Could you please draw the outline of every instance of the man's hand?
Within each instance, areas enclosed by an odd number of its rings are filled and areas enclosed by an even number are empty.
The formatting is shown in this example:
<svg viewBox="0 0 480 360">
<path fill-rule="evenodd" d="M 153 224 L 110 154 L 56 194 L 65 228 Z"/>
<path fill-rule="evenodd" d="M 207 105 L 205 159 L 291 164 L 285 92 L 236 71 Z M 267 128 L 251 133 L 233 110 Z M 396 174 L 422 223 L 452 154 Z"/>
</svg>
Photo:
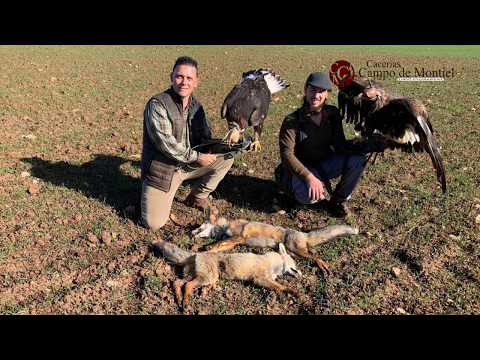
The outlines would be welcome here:
<svg viewBox="0 0 480 360">
<path fill-rule="evenodd" d="M 202 167 L 211 165 L 212 163 L 216 161 L 217 157 L 217 156 L 213 154 L 209 154 L 199 153 L 198 160 L 197 158 L 197 163 Z"/>
<path fill-rule="evenodd" d="M 311 174 L 310 174 L 305 179 L 308 187 L 308 191 L 309 197 L 311 200 L 316 201 L 325 199 L 325 189 L 324 185 L 315 175 Z"/>
</svg>

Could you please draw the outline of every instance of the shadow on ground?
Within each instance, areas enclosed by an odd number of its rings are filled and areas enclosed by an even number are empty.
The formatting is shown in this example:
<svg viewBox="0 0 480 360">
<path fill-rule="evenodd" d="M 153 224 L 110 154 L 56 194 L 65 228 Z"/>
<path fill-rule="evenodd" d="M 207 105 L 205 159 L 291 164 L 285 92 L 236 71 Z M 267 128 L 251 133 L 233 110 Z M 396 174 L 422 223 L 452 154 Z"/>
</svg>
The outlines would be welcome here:
<svg viewBox="0 0 480 360">
<path fill-rule="evenodd" d="M 59 186 L 64 186 L 68 188 L 82 193 L 89 197 L 97 199 L 113 207 L 120 216 L 134 220 L 138 217 L 141 183 L 140 179 L 126 174 L 121 171 L 120 166 L 125 163 L 131 162 L 134 167 L 139 167 L 141 162 L 110 155 L 96 154 L 93 160 L 80 165 L 76 165 L 61 161 L 56 162 L 42 159 L 37 157 L 27 158 L 22 159 L 23 162 L 31 164 L 31 175 L 38 178 L 48 183 Z M 134 205 L 136 210 L 135 213 L 125 211 L 129 205 Z"/>
<path fill-rule="evenodd" d="M 86 196 L 97 199 L 113 207 L 120 216 L 134 220 L 138 219 L 140 204 L 140 197 L 141 183 L 140 179 L 128 175 L 121 171 L 120 166 L 130 161 L 133 167 L 140 167 L 140 161 L 134 161 L 116 156 L 96 154 L 94 159 L 79 165 L 73 164 L 63 161 L 56 162 L 35 157 L 22 159 L 23 162 L 31 164 L 31 175 L 56 186 L 63 186 L 82 193 Z M 284 208 L 290 209 L 293 205 L 288 198 L 279 194 L 277 184 L 272 180 L 267 180 L 244 175 L 235 175 L 229 174 L 222 180 L 214 193 L 214 197 L 218 199 L 224 199 L 235 206 L 268 213 L 275 212 L 272 208 L 275 199 Z M 129 213 L 124 210 L 131 205 L 135 205 L 136 213 Z"/>
<path fill-rule="evenodd" d="M 276 212 L 272 207 L 275 204 L 274 199 L 281 207 L 289 209 L 294 208 L 295 204 L 286 196 L 280 194 L 277 184 L 272 180 L 262 179 L 245 175 L 236 175 L 228 174 L 219 185 L 214 193 L 214 197 L 224 199 L 237 207 L 246 208 L 257 211 L 269 213 Z"/>
</svg>

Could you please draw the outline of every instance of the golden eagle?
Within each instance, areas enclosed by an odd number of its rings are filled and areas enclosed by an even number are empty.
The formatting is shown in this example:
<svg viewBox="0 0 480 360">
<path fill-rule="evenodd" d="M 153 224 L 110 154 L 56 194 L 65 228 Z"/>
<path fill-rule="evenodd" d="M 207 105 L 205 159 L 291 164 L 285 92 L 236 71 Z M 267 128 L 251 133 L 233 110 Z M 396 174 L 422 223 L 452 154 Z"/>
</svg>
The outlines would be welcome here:
<svg viewBox="0 0 480 360">
<path fill-rule="evenodd" d="M 425 107 L 421 102 L 413 98 L 401 97 L 392 97 L 379 82 L 368 80 L 356 80 L 347 86 L 339 86 L 338 103 L 341 116 L 346 118 L 346 122 L 355 124 L 355 131 L 360 133 L 363 138 L 378 134 L 388 139 L 392 148 L 399 148 L 404 151 L 411 152 L 427 152 L 431 159 L 443 192 L 445 193 L 447 189 L 444 166 L 437 144 L 434 131 Z"/>
<path fill-rule="evenodd" d="M 288 87 L 288 84 L 270 69 L 258 69 L 243 73 L 241 82 L 233 87 L 225 99 L 221 109 L 221 117 L 227 120 L 229 131 L 225 138 L 228 144 L 237 143 L 241 135 L 247 127 L 253 126 L 254 130 L 254 141 L 251 145 L 251 149 L 258 152 L 261 148 L 259 140 L 261 135 L 264 121 L 267 116 L 272 94 L 276 93 Z"/>
</svg>

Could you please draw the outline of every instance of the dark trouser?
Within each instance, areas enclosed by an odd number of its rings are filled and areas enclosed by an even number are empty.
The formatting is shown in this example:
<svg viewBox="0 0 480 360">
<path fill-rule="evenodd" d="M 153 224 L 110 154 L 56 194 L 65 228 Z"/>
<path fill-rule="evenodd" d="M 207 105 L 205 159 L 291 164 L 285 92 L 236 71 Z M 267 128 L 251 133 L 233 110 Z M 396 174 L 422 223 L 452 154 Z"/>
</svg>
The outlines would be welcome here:
<svg viewBox="0 0 480 360">
<path fill-rule="evenodd" d="M 316 165 L 308 168 L 315 176 L 325 183 L 325 179 L 328 180 L 341 176 L 341 178 L 333 193 L 332 200 L 339 202 L 343 202 L 349 200 L 354 190 L 360 179 L 366 164 L 366 157 L 363 155 L 347 155 L 333 154 Z M 292 181 L 292 191 L 297 201 L 303 204 L 312 204 L 317 202 L 310 199 L 308 195 L 308 187 L 303 179 L 293 176 Z"/>
</svg>

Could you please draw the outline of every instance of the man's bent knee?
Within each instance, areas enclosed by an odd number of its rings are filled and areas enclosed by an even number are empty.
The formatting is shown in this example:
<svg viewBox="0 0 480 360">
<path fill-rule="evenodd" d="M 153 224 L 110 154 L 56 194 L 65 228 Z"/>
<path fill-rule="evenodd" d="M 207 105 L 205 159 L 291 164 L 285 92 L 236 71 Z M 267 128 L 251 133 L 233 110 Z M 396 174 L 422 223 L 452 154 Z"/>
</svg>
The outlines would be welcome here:
<svg viewBox="0 0 480 360">
<path fill-rule="evenodd" d="M 357 167 L 364 167 L 366 164 L 367 158 L 365 155 L 361 155 L 360 154 L 356 155 L 353 155 L 349 157 L 348 161 L 348 165 L 350 168 Z"/>
<path fill-rule="evenodd" d="M 172 188 L 171 192 L 167 193 L 144 184 L 142 188 L 141 203 L 141 224 L 146 228 L 155 231 L 163 227 L 169 218 L 172 202 L 176 188 Z"/>
<path fill-rule="evenodd" d="M 317 200 L 314 200 L 309 197 L 307 192 L 301 191 L 296 191 L 298 192 L 294 192 L 294 196 L 297 202 L 303 205 L 310 205 L 314 204 L 318 202 Z"/>
<path fill-rule="evenodd" d="M 219 157 L 212 165 L 213 168 L 215 172 L 228 171 L 232 166 L 234 162 L 234 158 L 226 159 Z"/>
<path fill-rule="evenodd" d="M 146 218 L 142 218 L 141 222 L 144 227 L 152 231 L 156 231 L 160 229 L 165 225 L 168 220 L 168 217 L 164 218 L 165 217 L 159 217 L 155 218 L 151 217 Z"/>
</svg>

